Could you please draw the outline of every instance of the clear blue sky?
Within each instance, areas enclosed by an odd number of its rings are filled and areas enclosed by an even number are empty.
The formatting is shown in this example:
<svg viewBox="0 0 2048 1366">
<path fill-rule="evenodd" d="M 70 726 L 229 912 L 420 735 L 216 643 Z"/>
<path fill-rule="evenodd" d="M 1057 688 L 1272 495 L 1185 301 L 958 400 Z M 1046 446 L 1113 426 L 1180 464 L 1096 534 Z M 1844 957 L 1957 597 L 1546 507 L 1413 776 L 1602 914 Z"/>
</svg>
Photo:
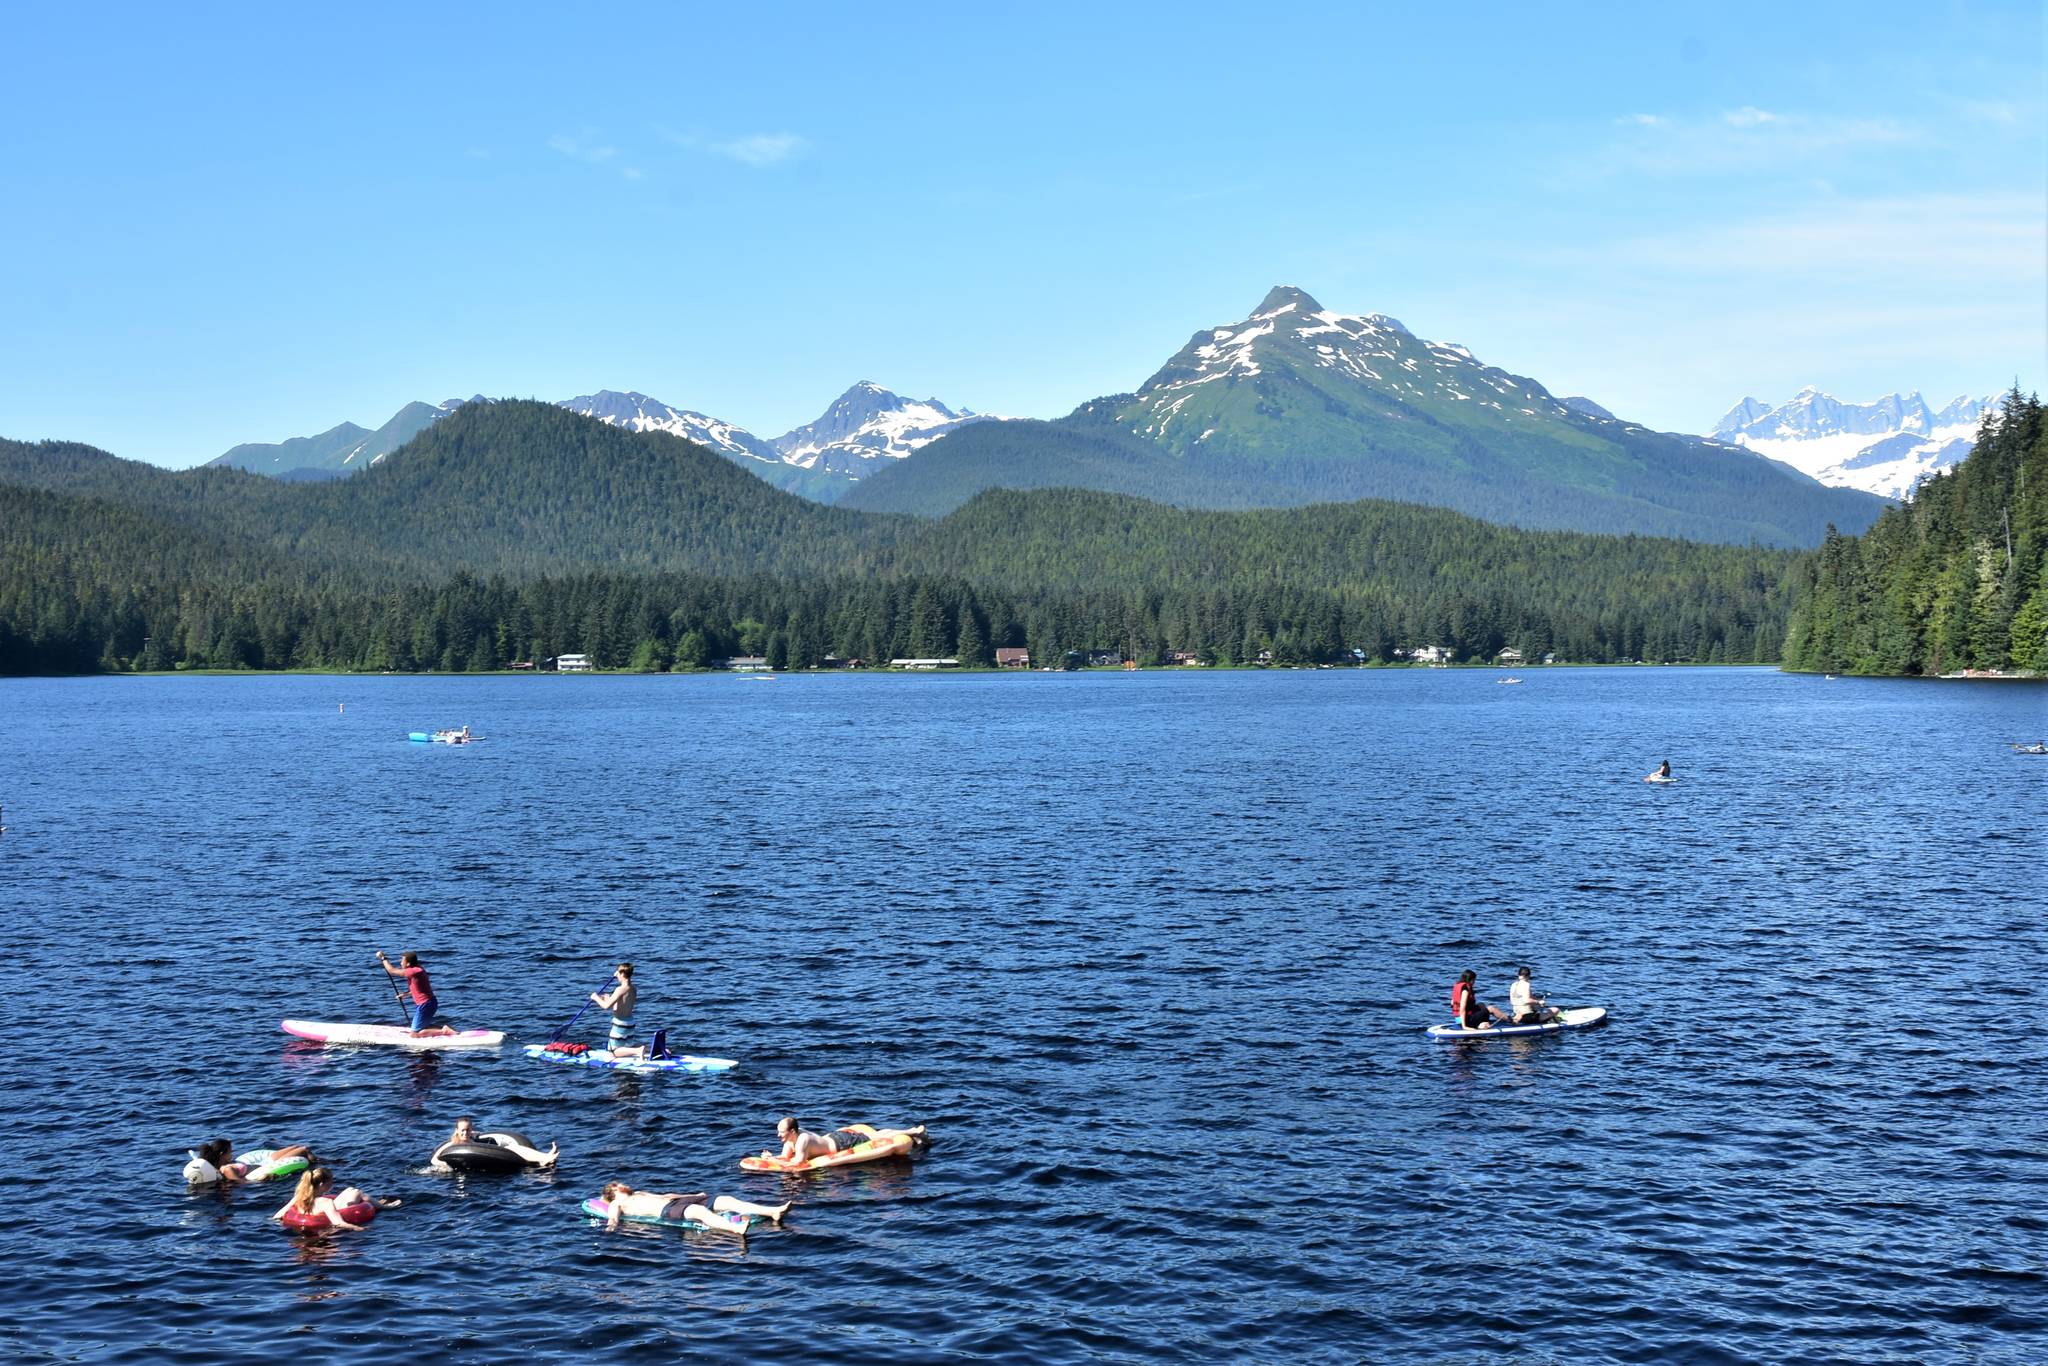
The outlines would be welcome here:
<svg viewBox="0 0 2048 1366">
<path fill-rule="evenodd" d="M 1779 402 L 1809 382 L 1849 399 L 1916 387 L 1938 401 L 2048 374 L 2048 145 L 2040 4 L 1783 4 L 1592 5 L 447 6 L 13 6 L 0 53 L 0 436 L 73 438 L 174 466 L 351 420 L 377 426 L 407 400 L 637 389 L 771 435 L 812 417 L 857 378 L 990 411 L 1054 417 L 1093 395 L 1133 388 L 1198 328 L 1244 317 L 1272 283 L 1297 283 L 1340 312 L 1388 312 L 1423 334 L 1659 427 L 1699 431 L 1744 393 Z"/>
</svg>

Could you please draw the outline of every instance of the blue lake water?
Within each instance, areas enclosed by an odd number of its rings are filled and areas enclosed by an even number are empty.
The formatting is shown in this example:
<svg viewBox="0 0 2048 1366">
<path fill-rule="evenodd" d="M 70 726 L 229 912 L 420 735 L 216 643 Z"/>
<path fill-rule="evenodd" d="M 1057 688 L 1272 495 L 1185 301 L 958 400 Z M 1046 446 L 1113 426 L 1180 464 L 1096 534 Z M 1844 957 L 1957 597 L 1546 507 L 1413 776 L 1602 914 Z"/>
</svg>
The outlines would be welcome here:
<svg viewBox="0 0 2048 1366">
<path fill-rule="evenodd" d="M 207 678 L 0 681 L 0 904 L 17 970 L 0 1070 L 4 1124 L 0 1353 L 17 1361 L 532 1360 L 673 1357 L 1387 1360 L 2043 1360 L 2048 1347 L 2048 1156 L 2043 1125 L 2048 761 L 2008 750 L 2048 729 L 2048 689 L 1787 677 L 1767 670 L 1536 670 L 1517 688 L 1471 671 L 957 677 Z M 544 1041 L 620 957 L 640 964 L 640 1025 L 744 1064 L 728 1075 L 624 1077 L 498 1053 L 426 1057 L 291 1042 L 280 1017 L 396 1020 L 373 949 L 421 951 L 450 1016 Z M 318 1240 L 267 1223 L 285 1188 L 187 1194 L 182 1150 L 216 1134 L 243 1145 L 309 1142 L 349 1181 L 405 1201 L 363 1232 Z M 787 1226 L 736 1246 L 703 1233 L 596 1229 L 576 1205 L 613 1177 L 647 1188 L 799 1200 Z M 1564 1037 L 1455 1046 L 1426 1040 L 1462 967 L 1498 1002 L 1519 962 L 1555 1000 L 1610 1005 L 1608 1027 Z M 739 1173 L 785 1111 L 815 1124 L 927 1122 L 936 1144 L 923 1160 L 795 1179 Z M 508 1179 L 436 1177 L 423 1164 L 458 1113 L 562 1145 L 557 1173 Z M 406 731 L 467 723 L 488 740 L 462 749 L 407 745 Z M 1682 782 L 1659 790 L 1639 778 L 1667 756 Z"/>
</svg>

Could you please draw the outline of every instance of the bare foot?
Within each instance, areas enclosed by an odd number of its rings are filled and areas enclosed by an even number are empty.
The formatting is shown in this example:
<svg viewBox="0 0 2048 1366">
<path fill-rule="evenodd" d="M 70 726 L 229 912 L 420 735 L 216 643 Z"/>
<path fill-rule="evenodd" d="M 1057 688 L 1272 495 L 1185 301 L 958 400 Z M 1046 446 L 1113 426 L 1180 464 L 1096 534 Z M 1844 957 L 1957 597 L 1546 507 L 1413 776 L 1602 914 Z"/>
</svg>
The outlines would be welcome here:
<svg viewBox="0 0 2048 1366">
<path fill-rule="evenodd" d="M 784 1203 L 771 1209 L 767 1216 L 777 1227 L 781 1226 L 783 1218 L 795 1202 L 786 1200 Z"/>
</svg>

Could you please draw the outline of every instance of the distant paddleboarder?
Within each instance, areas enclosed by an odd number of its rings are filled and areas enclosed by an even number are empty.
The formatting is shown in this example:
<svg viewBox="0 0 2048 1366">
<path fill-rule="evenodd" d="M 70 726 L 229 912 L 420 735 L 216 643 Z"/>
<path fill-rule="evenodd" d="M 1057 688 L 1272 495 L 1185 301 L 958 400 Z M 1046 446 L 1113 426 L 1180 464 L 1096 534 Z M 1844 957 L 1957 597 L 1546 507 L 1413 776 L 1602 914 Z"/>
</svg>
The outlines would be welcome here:
<svg viewBox="0 0 2048 1366">
<path fill-rule="evenodd" d="M 1651 774 L 1646 776 L 1643 781 L 1653 783 L 1669 783 L 1677 781 L 1672 775 L 1670 761 L 1666 759 L 1660 763 L 1659 768 Z"/>
</svg>

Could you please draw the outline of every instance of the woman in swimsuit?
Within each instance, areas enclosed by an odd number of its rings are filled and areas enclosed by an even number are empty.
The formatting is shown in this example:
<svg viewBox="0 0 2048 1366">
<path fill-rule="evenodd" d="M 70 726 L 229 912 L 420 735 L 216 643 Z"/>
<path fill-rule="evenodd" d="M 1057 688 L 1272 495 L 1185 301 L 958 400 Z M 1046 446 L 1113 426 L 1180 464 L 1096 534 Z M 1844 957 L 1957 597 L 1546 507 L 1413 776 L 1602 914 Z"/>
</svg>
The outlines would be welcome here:
<svg viewBox="0 0 2048 1366">
<path fill-rule="evenodd" d="M 443 1154 L 451 1145 L 490 1142 L 515 1154 L 530 1165 L 542 1168 L 552 1167 L 558 1159 L 558 1144 L 552 1144 L 545 1153 L 520 1144 L 503 1134 L 495 1134 L 486 1139 L 476 1134 L 473 1118 L 461 1117 L 456 1122 L 452 1134 L 432 1155 L 429 1165 L 443 1172 L 450 1169 L 441 1160 Z"/>
</svg>

